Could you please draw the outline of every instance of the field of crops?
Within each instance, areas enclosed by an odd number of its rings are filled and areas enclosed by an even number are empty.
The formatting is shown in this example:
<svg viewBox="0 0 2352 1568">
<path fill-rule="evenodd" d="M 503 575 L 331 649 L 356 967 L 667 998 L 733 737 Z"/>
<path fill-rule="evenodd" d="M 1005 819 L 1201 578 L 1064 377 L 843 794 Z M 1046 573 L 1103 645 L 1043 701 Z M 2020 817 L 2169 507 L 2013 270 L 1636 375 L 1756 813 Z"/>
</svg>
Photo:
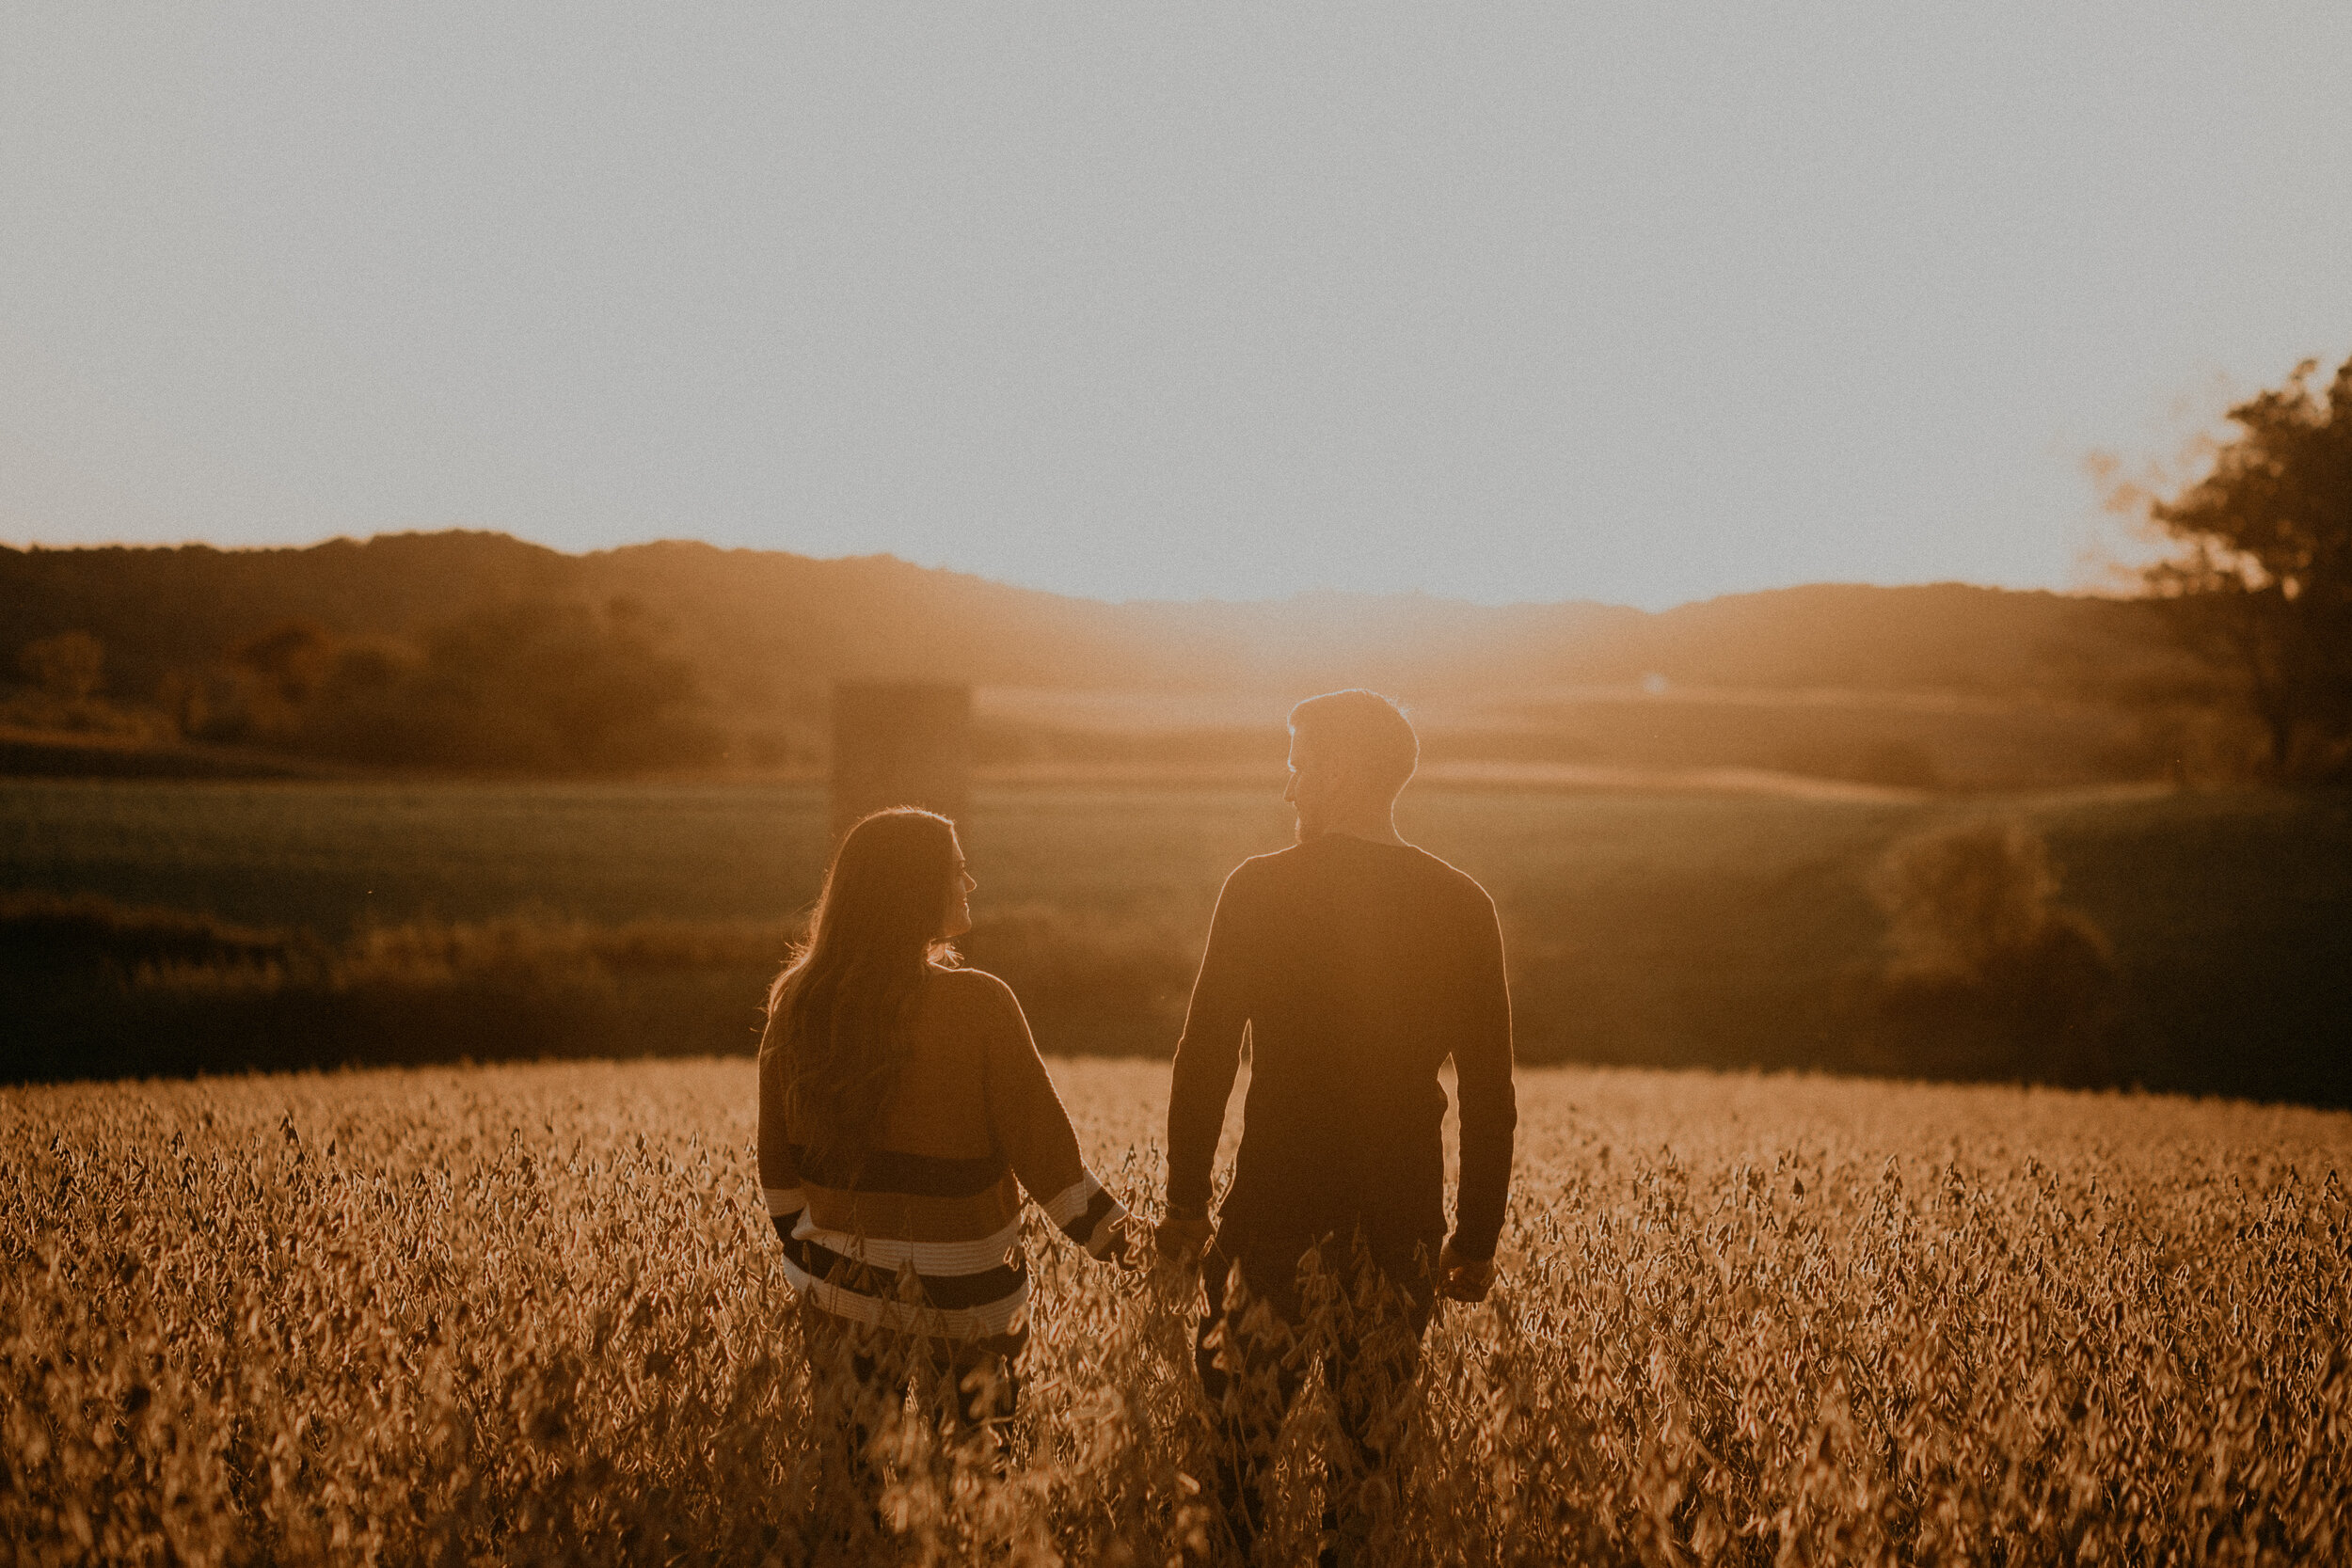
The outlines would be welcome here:
<svg viewBox="0 0 2352 1568">
<path fill-rule="evenodd" d="M 2038 1562 L 2341 1561 L 2352 1472 L 2352 1380 L 2341 1337 L 2352 1314 L 2352 1115 L 2161 1099 L 1694 1074 L 1553 1069 L 1522 1073 L 1523 1129 L 1501 1285 L 1489 1305 L 1448 1307 L 1431 1333 L 1380 1561 Z M 747 1060 L 303 1075 L 0 1091 L 0 1527 L 16 1561 L 804 1561 L 817 1549 L 834 1447 L 812 1422 L 801 1339 L 753 1171 Z M 885 1434 L 885 1535 L 851 1546 L 854 1560 L 1146 1562 L 1217 1560 L 1182 1290 L 1090 1263 L 1032 1225 L 1040 1305 L 1009 1476 L 908 1419 Z M 1165 1069 L 1094 1059 L 1055 1064 L 1089 1152 L 1113 1185 L 1152 1206 Z M 1285 1437 L 1272 1560 L 1311 1557 L 1327 1406 L 1311 1397 Z"/>
<path fill-rule="evenodd" d="M 36 961 L 0 949 L 0 999 L 40 1042 L 15 1075 L 33 1078 L 213 1066 L 713 1052 L 748 1047 L 758 993 L 822 873 L 826 808 L 816 787 L 741 784 L 84 782 L 0 780 L 0 890 L 98 896 L 125 909 L 179 911 L 277 934 L 276 958 L 191 969 L 184 941 Z M 1497 895 L 1509 944 L 1522 1057 L 1634 1065 L 1854 1068 L 1852 1004 L 1882 958 L 1888 927 L 1866 892 L 1874 865 L 1905 838 L 1971 819 L 2013 818 L 2046 841 L 2064 901 L 2110 941 L 2121 975 L 2122 1081 L 2267 1098 L 2352 1101 L 2352 1071 L 2321 1043 L 2352 1008 L 2352 796 L 2089 792 L 1889 800 L 1414 787 L 1400 808 L 1405 832 L 1478 877 Z M 1236 861 L 1287 843 L 1291 823 L 1275 789 L 984 786 L 964 826 L 979 887 L 973 957 L 1016 981 L 1049 1051 L 1166 1053 L 1217 887 Z M 302 942 L 354 945 L 309 962 Z M 261 950 L 234 932 L 213 948 Z"/>
</svg>

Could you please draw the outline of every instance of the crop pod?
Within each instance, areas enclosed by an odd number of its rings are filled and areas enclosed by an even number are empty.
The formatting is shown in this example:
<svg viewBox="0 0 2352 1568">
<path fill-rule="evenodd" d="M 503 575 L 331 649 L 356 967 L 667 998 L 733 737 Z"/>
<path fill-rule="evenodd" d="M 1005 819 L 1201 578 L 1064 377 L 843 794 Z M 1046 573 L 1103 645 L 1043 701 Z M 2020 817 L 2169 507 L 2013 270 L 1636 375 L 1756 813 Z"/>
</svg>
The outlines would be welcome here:
<svg viewBox="0 0 2352 1568">
<path fill-rule="evenodd" d="M 834 843 L 864 815 L 891 806 L 914 805 L 944 814 L 961 824 L 970 802 L 972 766 L 972 689 L 964 683 L 896 681 L 892 682 L 837 682 L 834 688 L 830 825 Z"/>
</svg>

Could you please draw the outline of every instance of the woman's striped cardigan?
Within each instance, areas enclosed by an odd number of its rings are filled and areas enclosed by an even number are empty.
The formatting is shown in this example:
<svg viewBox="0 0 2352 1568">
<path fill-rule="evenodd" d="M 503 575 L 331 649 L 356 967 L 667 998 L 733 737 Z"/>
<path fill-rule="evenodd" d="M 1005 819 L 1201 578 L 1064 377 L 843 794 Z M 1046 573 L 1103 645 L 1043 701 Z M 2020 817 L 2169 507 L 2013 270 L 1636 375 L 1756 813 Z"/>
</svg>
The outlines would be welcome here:
<svg viewBox="0 0 2352 1568">
<path fill-rule="evenodd" d="M 1073 1129 L 1010 990 L 984 972 L 932 968 L 911 1010 L 905 1062 L 875 1148 L 856 1163 L 818 1157 L 810 1131 L 789 1125 L 783 1053 L 764 1052 L 760 1064 L 759 1166 L 768 1211 L 785 1244 L 787 1276 L 798 1293 L 831 1314 L 864 1324 L 1017 1349 L 1028 1327 L 1029 1279 L 1020 1245 L 1022 1189 L 1025 1189 L 1057 1227 L 1097 1258 L 1111 1256 L 1120 1243 L 1126 1211 L 1083 1164 Z"/>
</svg>

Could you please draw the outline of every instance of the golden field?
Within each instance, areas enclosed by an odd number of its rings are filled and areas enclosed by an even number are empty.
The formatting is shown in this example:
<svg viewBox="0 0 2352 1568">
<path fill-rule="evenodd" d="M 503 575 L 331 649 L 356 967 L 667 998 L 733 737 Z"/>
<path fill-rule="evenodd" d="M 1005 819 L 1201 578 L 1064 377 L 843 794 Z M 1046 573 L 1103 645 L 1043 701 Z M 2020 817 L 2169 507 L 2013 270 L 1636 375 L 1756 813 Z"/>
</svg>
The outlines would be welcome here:
<svg viewBox="0 0 2352 1568">
<path fill-rule="evenodd" d="M 1380 1538 L 1397 1562 L 2168 1562 L 2340 1561 L 2352 1548 L 2352 1381 L 2342 1339 L 2352 1316 L 2352 1115 L 2212 1101 L 1771 1077 L 1551 1069 L 1522 1072 L 1522 1134 L 1500 1288 L 1485 1307 L 1449 1307 L 1430 1332 L 1405 1472 Z M 353 1072 L 0 1090 L 0 1530 L 15 1562 L 795 1562 L 825 1556 L 814 1533 L 828 1446 L 811 1427 L 798 1327 L 756 1191 L 748 1059 Z M 1200 1481 L 1208 1474 L 1181 1287 L 1090 1263 L 1037 1228 L 1038 1315 L 1009 1476 L 943 1448 L 914 1419 L 891 1433 L 885 1531 L 861 1556 L 919 1563 L 1216 1560 Z M 1111 1185 L 1154 1208 L 1166 1068 L 1089 1059 L 1054 1065 L 1084 1142 Z M 1309 1450 L 1326 1435 L 1311 1397 L 1289 1435 L 1270 1558 L 1311 1558 L 1319 1512 Z"/>
</svg>

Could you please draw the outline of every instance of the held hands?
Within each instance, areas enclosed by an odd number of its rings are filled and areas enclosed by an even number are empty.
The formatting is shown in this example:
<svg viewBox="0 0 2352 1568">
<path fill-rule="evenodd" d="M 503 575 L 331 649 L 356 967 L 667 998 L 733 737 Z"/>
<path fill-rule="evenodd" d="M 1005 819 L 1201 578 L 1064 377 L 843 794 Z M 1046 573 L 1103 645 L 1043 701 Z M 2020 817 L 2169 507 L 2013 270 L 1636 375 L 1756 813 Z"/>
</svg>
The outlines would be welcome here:
<svg viewBox="0 0 2352 1568">
<path fill-rule="evenodd" d="M 1156 1228 L 1139 1215 L 1124 1213 L 1100 1224 L 1092 1240 L 1086 1243 L 1085 1249 L 1095 1260 L 1113 1265 L 1123 1272 L 1136 1272 L 1156 1261 L 1165 1262 L 1172 1258 L 1170 1237 L 1165 1225 Z M 1192 1255 L 1195 1262 L 1205 1244 L 1209 1228 L 1206 1220 L 1196 1222 L 1203 1239 Z"/>
<path fill-rule="evenodd" d="M 1453 1242 L 1449 1239 L 1442 1247 L 1439 1262 L 1438 1294 L 1446 1299 L 1472 1303 L 1485 1301 L 1496 1277 L 1496 1268 L 1492 1259 L 1467 1259 L 1455 1251 Z"/>
<path fill-rule="evenodd" d="M 1152 1247 L 1160 1263 L 1189 1274 L 1198 1270 L 1214 1235 L 1214 1224 L 1204 1215 L 1171 1212 L 1152 1229 Z M 1439 1261 L 1438 1293 L 1446 1299 L 1470 1303 L 1486 1301 L 1498 1274 L 1492 1259 L 1474 1259 L 1457 1253 L 1450 1240 L 1442 1247 Z"/>
<path fill-rule="evenodd" d="M 1161 1263 L 1190 1273 L 1198 1269 L 1214 1235 L 1214 1225 L 1204 1214 L 1195 1215 L 1171 1212 L 1153 1230 L 1153 1249 Z"/>
</svg>

